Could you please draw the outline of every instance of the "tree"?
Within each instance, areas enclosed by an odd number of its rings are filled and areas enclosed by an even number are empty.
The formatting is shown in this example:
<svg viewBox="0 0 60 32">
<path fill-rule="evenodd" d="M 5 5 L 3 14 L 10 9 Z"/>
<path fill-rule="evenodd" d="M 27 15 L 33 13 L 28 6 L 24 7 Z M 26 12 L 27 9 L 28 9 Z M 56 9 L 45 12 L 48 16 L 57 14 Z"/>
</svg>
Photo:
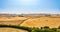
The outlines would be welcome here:
<svg viewBox="0 0 60 32">
<path fill-rule="evenodd" d="M 49 26 L 45 26 L 42 28 L 46 29 L 49 29 Z"/>
<path fill-rule="evenodd" d="M 57 28 L 60 29 L 60 26 Z"/>
<path fill-rule="evenodd" d="M 57 28 L 52 28 L 52 30 L 57 31 Z"/>
</svg>

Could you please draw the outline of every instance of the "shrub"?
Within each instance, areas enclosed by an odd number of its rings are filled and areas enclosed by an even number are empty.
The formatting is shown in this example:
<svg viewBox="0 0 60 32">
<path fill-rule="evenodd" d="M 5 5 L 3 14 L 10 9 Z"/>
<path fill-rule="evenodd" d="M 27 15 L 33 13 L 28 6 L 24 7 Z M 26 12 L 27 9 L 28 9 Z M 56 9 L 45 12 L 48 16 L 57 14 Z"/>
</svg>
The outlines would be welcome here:
<svg viewBox="0 0 60 32">
<path fill-rule="evenodd" d="M 23 26 L 13 25 L 5 25 L 1 24 L 0 27 L 6 27 L 19 29 L 27 30 L 29 32 L 60 32 L 60 27 L 60 26 L 58 27 L 59 29 L 55 28 L 50 28 L 47 26 L 42 27 L 40 28 L 34 27 L 32 28 Z"/>
<path fill-rule="evenodd" d="M 60 29 L 60 26 L 57 28 Z"/>
<path fill-rule="evenodd" d="M 57 28 L 52 28 L 52 30 L 57 31 Z"/>
<path fill-rule="evenodd" d="M 42 28 L 46 29 L 49 29 L 49 26 L 45 26 Z"/>
</svg>

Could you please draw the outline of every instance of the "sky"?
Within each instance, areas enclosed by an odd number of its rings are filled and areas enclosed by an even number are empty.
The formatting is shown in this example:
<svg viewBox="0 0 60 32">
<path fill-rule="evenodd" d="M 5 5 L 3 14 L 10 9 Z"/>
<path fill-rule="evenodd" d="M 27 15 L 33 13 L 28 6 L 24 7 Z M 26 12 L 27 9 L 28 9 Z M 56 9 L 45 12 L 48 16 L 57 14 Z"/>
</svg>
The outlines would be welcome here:
<svg viewBox="0 0 60 32">
<path fill-rule="evenodd" d="M 54 14 L 60 14 L 60 0 L 0 0 L 0 13 L 4 13 L 17 14 L 24 14 L 37 13 L 41 13 Z"/>
</svg>

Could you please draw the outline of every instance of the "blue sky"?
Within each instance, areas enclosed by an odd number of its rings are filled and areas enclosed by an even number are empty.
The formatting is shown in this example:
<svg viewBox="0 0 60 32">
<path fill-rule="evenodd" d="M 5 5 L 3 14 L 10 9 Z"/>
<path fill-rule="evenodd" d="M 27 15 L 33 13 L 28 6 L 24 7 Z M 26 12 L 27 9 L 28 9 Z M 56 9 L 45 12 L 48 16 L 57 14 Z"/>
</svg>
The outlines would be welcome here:
<svg viewBox="0 0 60 32">
<path fill-rule="evenodd" d="M 45 13 L 56 14 L 60 14 L 60 0 L 0 0 L 0 13 L 8 13 L 15 14 L 13 13 L 17 14 L 28 13 Z"/>
</svg>

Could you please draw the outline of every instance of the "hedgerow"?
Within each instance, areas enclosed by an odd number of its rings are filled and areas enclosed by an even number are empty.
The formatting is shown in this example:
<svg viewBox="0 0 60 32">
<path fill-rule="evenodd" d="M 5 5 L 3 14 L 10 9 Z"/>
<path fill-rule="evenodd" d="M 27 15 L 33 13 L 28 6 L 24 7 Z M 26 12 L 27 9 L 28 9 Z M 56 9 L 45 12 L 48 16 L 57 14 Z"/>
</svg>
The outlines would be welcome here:
<svg viewBox="0 0 60 32">
<path fill-rule="evenodd" d="M 11 28 L 21 29 L 25 30 L 29 32 L 60 32 L 60 26 L 57 28 L 49 28 L 48 26 L 40 27 L 42 28 L 35 27 L 31 28 L 31 27 L 20 26 L 16 25 L 6 25 L 0 24 L 0 28 L 6 27 Z"/>
</svg>

